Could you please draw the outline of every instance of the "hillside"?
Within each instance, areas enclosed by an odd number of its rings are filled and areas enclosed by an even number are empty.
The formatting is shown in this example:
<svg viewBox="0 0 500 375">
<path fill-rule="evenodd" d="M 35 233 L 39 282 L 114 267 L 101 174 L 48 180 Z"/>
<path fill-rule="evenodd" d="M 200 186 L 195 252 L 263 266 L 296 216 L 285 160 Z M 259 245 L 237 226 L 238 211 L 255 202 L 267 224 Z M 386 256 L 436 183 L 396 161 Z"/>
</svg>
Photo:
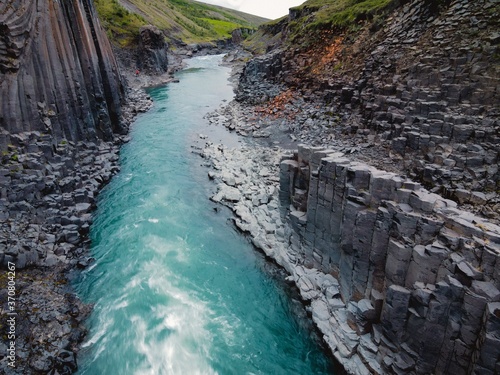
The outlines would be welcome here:
<svg viewBox="0 0 500 375">
<path fill-rule="evenodd" d="M 304 265 L 295 278 L 304 298 L 311 301 L 312 316 L 337 360 L 352 374 L 499 374 L 500 364 L 500 226 L 500 178 L 500 2 L 496 0 L 347 0 L 325 1 L 309 0 L 281 19 L 265 24 L 244 44 L 258 56 L 245 64 L 240 80 L 234 110 L 224 112 L 225 117 L 240 112 L 247 123 L 240 125 L 241 120 L 227 122 L 241 134 L 264 139 L 268 145 L 280 144 L 297 150 L 280 164 L 280 213 L 292 229 L 285 233 L 286 253 L 294 264 Z M 333 289 L 321 280 L 334 275 Z M 278 253 L 268 244 L 269 253 Z"/>
<path fill-rule="evenodd" d="M 252 30 L 268 20 L 267 19 L 226 8 L 189 0 L 95 0 L 95 6 L 111 40 L 122 47 L 136 45 L 140 27 L 149 24 L 156 26 L 164 33 L 168 41 L 174 44 L 207 42 L 230 38 L 233 30 L 239 28 Z"/>
<path fill-rule="evenodd" d="M 334 33 L 348 32 L 354 35 L 367 23 L 374 25 L 382 23 L 386 14 L 400 3 L 399 1 L 389 0 L 367 0 L 363 1 L 333 0 L 320 1 L 316 0 L 307 0 L 302 5 L 289 9 L 289 15 L 269 22 L 263 25 L 255 35 L 250 38 L 246 46 L 257 53 L 262 53 L 267 50 L 280 46 L 292 48 L 301 48 L 320 45 L 327 40 Z"/>
<path fill-rule="evenodd" d="M 347 137 L 353 145 L 370 143 L 378 151 L 386 150 L 386 168 L 398 170 L 420 181 L 430 188 L 463 203 L 480 202 L 480 208 L 487 216 L 498 217 L 494 213 L 499 211 L 500 176 L 498 172 L 499 109 L 500 56 L 499 52 L 500 4 L 493 1 L 393 1 L 378 0 L 356 1 L 332 1 L 320 6 L 317 1 L 311 0 L 299 7 L 291 9 L 288 17 L 263 25 L 246 43 L 247 48 L 263 55 L 248 64 L 240 83 L 239 100 L 254 102 L 258 98 L 277 98 L 263 103 L 269 113 L 277 103 L 301 122 L 295 126 L 307 138 L 313 138 L 304 125 L 312 113 L 294 107 L 292 99 L 302 95 L 309 101 L 317 101 L 319 107 L 329 109 L 314 114 L 318 126 L 327 122 L 327 128 L 316 136 L 325 139 Z M 257 95 L 254 88 L 261 88 L 263 92 Z"/>
</svg>

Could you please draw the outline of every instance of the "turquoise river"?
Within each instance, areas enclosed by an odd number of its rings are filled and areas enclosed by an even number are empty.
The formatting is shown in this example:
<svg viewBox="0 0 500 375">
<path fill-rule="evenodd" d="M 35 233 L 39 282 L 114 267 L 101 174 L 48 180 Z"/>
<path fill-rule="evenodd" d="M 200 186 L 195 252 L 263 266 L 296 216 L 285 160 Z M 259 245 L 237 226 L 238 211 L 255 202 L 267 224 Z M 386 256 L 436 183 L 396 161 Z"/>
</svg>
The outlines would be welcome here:
<svg viewBox="0 0 500 375">
<path fill-rule="evenodd" d="M 221 56 L 195 58 L 190 60 L 188 68 L 178 74 L 180 82 L 149 90 L 155 102 L 152 110 L 138 118 L 131 130 L 131 141 L 121 148 L 121 171 L 101 193 L 91 232 L 92 252 L 97 261 L 76 280 L 77 291 L 85 302 L 94 304 L 94 310 L 88 321 L 89 334 L 79 355 L 79 374 L 94 375 L 239 374 L 332 374 L 332 362 L 321 349 L 301 305 L 281 280 L 285 277 L 249 244 L 248 240 L 234 230 L 228 219 L 230 214 L 224 210 L 213 210 L 217 206 L 208 199 L 213 184 L 208 180 L 204 160 L 192 150 L 192 145 L 201 142 L 199 133 L 206 134 L 211 140 L 238 147 L 238 140 L 224 129 L 209 125 L 204 115 L 232 98 L 233 94 L 229 81 L 229 69 L 219 65 Z"/>
</svg>

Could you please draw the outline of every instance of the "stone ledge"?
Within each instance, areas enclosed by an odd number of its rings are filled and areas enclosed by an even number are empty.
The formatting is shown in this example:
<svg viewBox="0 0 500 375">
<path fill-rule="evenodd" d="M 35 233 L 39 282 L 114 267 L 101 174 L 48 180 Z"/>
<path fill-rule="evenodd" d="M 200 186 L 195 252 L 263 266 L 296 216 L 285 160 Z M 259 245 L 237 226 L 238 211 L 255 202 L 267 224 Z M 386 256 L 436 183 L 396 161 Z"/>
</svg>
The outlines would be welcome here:
<svg viewBox="0 0 500 375">
<path fill-rule="evenodd" d="M 318 283 L 311 282 L 303 296 L 307 299 L 320 299 L 325 302 L 313 304 L 320 310 L 315 313 L 318 326 L 324 330 L 335 356 L 344 364 L 359 353 L 367 366 L 378 373 L 441 371 L 451 370 L 441 357 L 455 353 L 469 359 L 454 364 L 455 372 L 464 373 L 475 368 L 495 371 L 496 362 L 485 358 L 496 343 L 490 339 L 494 324 L 486 325 L 487 306 L 498 301 L 500 290 L 500 227 L 466 211 L 459 210 L 456 203 L 424 189 L 419 185 L 396 174 L 378 170 L 358 162 L 352 162 L 338 153 L 301 146 L 293 159 L 282 161 L 280 191 L 283 219 L 290 223 L 286 238 L 299 237 L 290 246 L 300 255 L 299 262 L 304 264 L 303 274 L 315 273 L 315 279 L 321 279 L 321 274 L 334 275 L 346 310 L 340 309 L 326 297 Z M 350 341 L 358 342 L 361 335 L 369 335 L 383 357 L 371 356 Z M 304 188 L 297 181 L 308 181 L 306 209 L 293 206 L 295 190 Z M 321 323 L 327 305 L 335 322 L 335 328 L 332 333 Z M 350 327 L 358 338 L 353 337 L 341 326 Z M 379 359 L 380 367 L 374 366 L 374 357 Z M 367 305 L 373 307 L 368 315 Z M 296 280 L 301 285 L 302 276 Z"/>
</svg>

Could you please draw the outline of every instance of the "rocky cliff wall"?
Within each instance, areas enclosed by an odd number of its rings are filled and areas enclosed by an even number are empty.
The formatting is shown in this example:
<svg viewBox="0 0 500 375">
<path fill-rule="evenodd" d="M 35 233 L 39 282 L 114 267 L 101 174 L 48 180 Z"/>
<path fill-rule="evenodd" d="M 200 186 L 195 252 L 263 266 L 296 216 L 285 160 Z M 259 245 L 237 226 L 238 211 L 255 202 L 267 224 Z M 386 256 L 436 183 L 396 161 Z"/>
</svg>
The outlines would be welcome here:
<svg viewBox="0 0 500 375">
<path fill-rule="evenodd" d="M 456 208 L 456 203 L 429 192 L 416 183 L 393 174 L 351 161 L 335 151 L 301 147 L 294 156 L 282 161 L 280 176 L 280 199 L 282 215 L 290 224 L 286 237 L 292 253 L 296 253 L 296 264 L 335 277 L 336 281 L 325 288 L 312 282 L 307 270 L 298 281 L 299 287 L 323 292 L 321 298 L 314 297 L 313 315 L 338 360 L 355 373 L 399 374 L 404 373 L 427 374 L 499 374 L 500 368 L 500 228 L 483 219 Z"/>
<path fill-rule="evenodd" d="M 124 98 L 124 89 L 110 45 L 100 25 L 91 0 L 2 0 L 0 6 L 0 268 L 15 269 L 15 291 L 15 311 L 11 302 L 10 311 L 17 315 L 13 335 L 2 334 L 0 341 L 0 374 L 68 374 L 77 370 L 76 353 L 86 333 L 84 321 L 91 309 L 76 298 L 68 280 L 73 269 L 88 265 L 88 233 L 98 190 L 118 171 L 117 143 L 124 138 L 114 136 L 126 131 L 120 107 Z M 7 307 L 7 294 L 6 290 L 0 294 L 0 305 Z M 128 121 L 137 110 L 130 108 L 123 112 Z M 6 321 L 8 308 L 2 308 L 1 321 Z"/>
<path fill-rule="evenodd" d="M 139 34 L 139 45 L 137 51 L 136 63 L 138 68 L 147 73 L 152 75 L 164 73 L 168 71 L 168 46 L 165 40 L 164 34 L 156 27 L 151 25 L 141 27 Z"/>
<path fill-rule="evenodd" d="M 91 1 L 87 0 L 56 1 L 50 0 L 7 0 L 0 4 L 0 107 L 0 149 L 6 149 L 7 144 L 16 142 L 10 135 L 29 131 L 36 131 L 50 135 L 54 141 L 62 139 L 79 140 L 111 139 L 114 132 L 120 133 L 124 131 L 120 121 L 120 107 L 124 94 L 124 90 L 110 44 L 100 24 Z"/>
<path fill-rule="evenodd" d="M 360 110 L 358 118 L 353 122 L 351 131 L 365 135 L 376 133 L 401 155 L 422 155 L 408 165 L 414 177 L 428 186 L 441 188 L 442 193 L 461 201 L 484 204 L 497 192 L 500 184 L 498 144 L 500 140 L 499 110 L 500 96 L 499 86 L 500 78 L 498 51 L 500 41 L 499 26 L 500 3 L 493 1 L 484 0 L 476 1 L 458 0 L 450 1 L 448 7 L 436 15 L 431 2 L 414 0 L 402 7 L 390 17 L 377 37 L 379 41 L 370 51 L 358 51 L 370 54 L 357 80 L 349 82 L 333 91 L 348 105 Z M 483 193 L 473 195 L 465 194 L 464 189 Z"/>
<path fill-rule="evenodd" d="M 310 301 L 312 317 L 340 363 L 352 374 L 500 374 L 500 227 L 499 177 L 499 39 L 500 2 L 496 0 L 448 0 L 444 1 L 410 0 L 394 1 L 389 14 L 347 30 L 326 30 L 312 47 L 286 38 L 295 25 L 307 25 L 309 14 L 292 11 L 287 20 L 267 29 L 273 50 L 248 62 L 241 75 L 236 99 L 246 106 L 245 111 L 258 120 L 240 130 L 257 135 L 253 128 L 282 144 L 284 137 L 322 147 L 302 148 L 281 163 L 280 202 L 282 219 L 286 222 L 283 249 L 280 240 L 260 247 L 288 270 L 306 300 Z M 314 38 L 303 29 L 305 42 Z"/>
<path fill-rule="evenodd" d="M 500 141 L 499 96 L 500 3 L 494 0 L 457 0 L 436 2 L 414 0 L 402 2 L 381 22 L 370 23 L 357 33 L 341 32 L 328 34 L 323 44 L 307 50 L 292 43 L 283 43 L 280 47 L 248 63 L 241 77 L 237 100 L 262 104 L 285 90 L 279 86 L 290 88 L 296 97 L 303 96 L 306 102 L 316 105 L 316 110 L 289 102 L 282 112 L 282 116 L 292 118 L 288 127 L 298 139 L 304 139 L 316 129 L 321 129 L 315 143 L 324 139 L 350 139 L 353 146 L 360 145 L 386 150 L 387 160 L 391 160 L 402 172 L 431 189 L 462 204 L 482 205 L 481 211 L 490 218 L 495 217 L 500 208 L 499 188 L 500 181 L 498 145 Z M 291 25 L 293 19 L 300 16 L 292 11 L 289 18 Z M 286 34 L 286 23 L 279 31 Z"/>
</svg>

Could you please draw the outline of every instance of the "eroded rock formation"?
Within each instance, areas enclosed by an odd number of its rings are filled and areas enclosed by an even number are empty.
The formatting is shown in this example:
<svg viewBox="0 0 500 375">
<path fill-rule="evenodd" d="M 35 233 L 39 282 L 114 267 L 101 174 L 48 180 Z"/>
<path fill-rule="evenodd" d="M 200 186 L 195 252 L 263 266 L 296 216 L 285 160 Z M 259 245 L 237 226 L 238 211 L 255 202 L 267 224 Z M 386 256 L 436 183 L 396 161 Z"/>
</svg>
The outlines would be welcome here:
<svg viewBox="0 0 500 375">
<path fill-rule="evenodd" d="M 16 314 L 15 336 L 4 334 L 0 342 L 0 373 L 10 374 L 71 373 L 77 370 L 76 353 L 86 331 L 83 322 L 91 309 L 75 297 L 67 279 L 70 269 L 88 265 L 88 234 L 97 192 L 117 171 L 118 134 L 126 133 L 126 121 L 122 119 L 122 109 L 125 93 L 109 41 L 100 25 L 91 0 L 54 1 L 50 0 L 7 0 L 0 3 L 0 263 L 3 277 L 0 295 L 2 322 L 7 322 L 7 312 Z M 7 297 L 6 268 L 12 270 L 15 265 L 15 292 L 11 289 Z M 6 302 L 13 296 L 16 304 Z"/>
<path fill-rule="evenodd" d="M 459 0 L 441 1 L 411 0 L 394 2 L 382 22 L 368 22 L 357 31 L 326 30 L 322 44 L 305 47 L 285 38 L 295 25 L 306 26 L 309 15 L 293 9 L 288 18 L 268 28 L 269 52 L 245 64 L 236 98 L 255 121 L 235 129 L 256 138 L 265 133 L 270 142 L 283 143 L 282 132 L 292 140 L 320 147 L 304 147 L 281 163 L 280 207 L 285 224 L 284 243 L 261 240 L 262 248 L 288 270 L 305 300 L 310 302 L 312 317 L 338 360 L 352 374 L 496 374 L 500 372 L 500 306 L 499 149 L 499 113 L 498 26 L 500 3 L 495 0 Z"/>
<path fill-rule="evenodd" d="M 416 183 L 392 173 L 385 172 L 361 163 L 351 161 L 338 152 L 301 147 L 295 156 L 281 163 L 280 201 L 283 218 L 287 218 L 291 228 L 286 236 L 292 253 L 297 253 L 297 263 L 309 269 L 333 276 L 338 282 L 322 291 L 324 298 L 314 298 L 318 310 L 325 310 L 324 318 L 316 313 L 316 319 L 336 357 L 347 366 L 357 363 L 355 373 L 413 373 L 496 374 L 500 364 L 500 228 L 470 213 L 456 209 L 456 203 L 429 192 Z M 320 291 L 322 286 L 310 287 Z"/>
<path fill-rule="evenodd" d="M 430 189 L 463 204 L 482 205 L 481 212 L 493 219 L 500 208 L 498 192 L 500 182 L 498 145 L 500 141 L 499 108 L 499 26 L 500 4 L 494 0 L 464 0 L 442 1 L 437 8 L 435 2 L 420 0 L 404 1 L 380 24 L 373 24 L 354 36 L 346 32 L 328 36 L 323 46 L 309 50 L 293 45 L 279 45 L 270 52 L 251 61 L 245 66 L 236 99 L 248 103 L 264 103 L 290 88 L 294 98 L 305 97 L 305 103 L 288 102 L 281 114 L 294 120 L 288 122 L 288 130 L 304 142 L 308 139 L 327 147 L 337 138 L 352 139 L 354 144 L 388 150 L 386 159 L 392 161 L 401 171 Z M 292 11 L 289 17 L 290 22 L 299 15 Z M 286 29 L 271 31 L 286 34 Z"/>
<path fill-rule="evenodd" d="M 312 317 L 335 357 L 350 374 L 497 374 L 500 359 L 500 228 L 468 212 L 458 209 L 456 203 L 429 192 L 411 180 L 349 159 L 342 153 L 319 148 L 301 147 L 294 155 L 282 156 L 280 171 L 276 170 L 282 151 L 256 148 L 231 149 L 210 143 L 201 153 L 214 167 L 207 175 L 217 183 L 217 191 L 211 199 L 231 207 L 235 214 L 235 225 L 250 236 L 253 244 L 287 270 L 310 307 Z"/>
<path fill-rule="evenodd" d="M 165 40 L 164 34 L 156 27 L 151 25 L 141 27 L 140 32 L 139 44 L 137 52 L 137 66 L 143 70 L 150 74 L 159 74 L 167 72 L 168 68 L 168 55 L 167 57 L 168 46 Z"/>
<path fill-rule="evenodd" d="M 37 131 L 50 135 L 54 141 L 62 139 L 79 140 L 112 139 L 113 133 L 122 133 L 124 129 L 120 121 L 120 106 L 123 100 L 124 90 L 110 44 L 101 26 L 90 0 L 53 1 L 49 0 L 30 1 L 26 0 L 8 0 L 0 3 L 0 95 L 1 99 L 0 110 L 0 148 L 4 149 L 12 141 L 9 135 L 30 131 Z"/>
</svg>

